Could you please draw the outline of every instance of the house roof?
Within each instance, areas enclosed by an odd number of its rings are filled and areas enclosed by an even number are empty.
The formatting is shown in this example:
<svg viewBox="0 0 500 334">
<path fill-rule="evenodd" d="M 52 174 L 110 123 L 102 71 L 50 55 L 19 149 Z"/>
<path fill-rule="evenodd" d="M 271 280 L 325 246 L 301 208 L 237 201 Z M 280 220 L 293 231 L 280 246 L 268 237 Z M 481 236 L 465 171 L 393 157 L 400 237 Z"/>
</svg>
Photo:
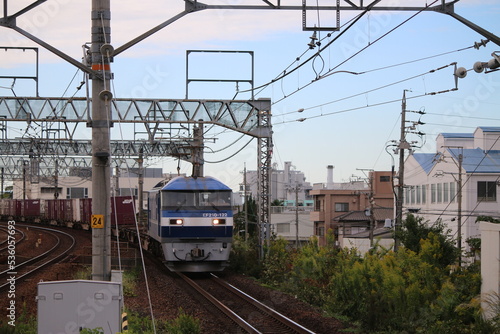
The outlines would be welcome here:
<svg viewBox="0 0 500 334">
<path fill-rule="evenodd" d="M 473 149 L 467 149 L 452 148 L 448 149 L 454 159 L 457 160 L 460 153 L 464 154 L 463 155 L 462 168 L 468 173 L 500 173 L 500 151 L 498 150 L 483 151 L 483 150 L 479 148 Z"/>
<path fill-rule="evenodd" d="M 482 127 L 477 127 L 479 128 L 484 132 L 500 132 L 500 127 L 488 127 L 480 126 Z"/>
<path fill-rule="evenodd" d="M 447 152 L 450 152 L 452 158 L 458 162 L 459 153 L 463 155 L 462 168 L 468 173 L 500 173 L 500 150 L 491 150 L 486 152 L 479 148 L 471 149 L 449 148 Z M 413 157 L 424 171 L 429 174 L 437 162 L 436 154 L 432 153 L 414 153 Z"/>
<path fill-rule="evenodd" d="M 359 222 L 363 221 L 364 222 L 369 221 L 369 217 L 365 215 L 365 211 L 352 211 L 337 217 L 333 218 L 333 221 L 344 222 Z M 394 215 L 393 208 L 374 208 L 373 212 L 376 221 L 385 221 L 385 219 L 393 219 Z"/>
<path fill-rule="evenodd" d="M 441 135 L 445 138 L 461 138 L 461 139 L 465 138 L 469 138 L 473 139 L 474 138 L 474 134 L 472 133 L 441 133 Z"/>
<path fill-rule="evenodd" d="M 424 171 L 428 174 L 437 162 L 436 155 L 435 153 L 414 153 L 413 156 L 416 161 L 417 161 Z"/>
</svg>

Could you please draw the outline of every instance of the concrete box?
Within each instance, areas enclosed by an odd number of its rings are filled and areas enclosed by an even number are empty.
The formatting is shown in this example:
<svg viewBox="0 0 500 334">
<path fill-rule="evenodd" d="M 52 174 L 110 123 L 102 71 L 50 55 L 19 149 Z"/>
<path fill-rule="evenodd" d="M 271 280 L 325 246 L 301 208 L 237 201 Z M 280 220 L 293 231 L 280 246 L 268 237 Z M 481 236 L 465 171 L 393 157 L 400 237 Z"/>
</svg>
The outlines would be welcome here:
<svg viewBox="0 0 500 334">
<path fill-rule="evenodd" d="M 37 301 L 38 305 L 38 334 L 78 334 L 84 328 L 91 329 L 102 328 L 105 334 L 113 334 L 121 332 L 121 315 L 122 303 L 121 284 L 117 282 L 110 282 L 83 280 L 74 280 L 70 281 L 64 281 L 42 282 L 38 283 Z"/>
</svg>

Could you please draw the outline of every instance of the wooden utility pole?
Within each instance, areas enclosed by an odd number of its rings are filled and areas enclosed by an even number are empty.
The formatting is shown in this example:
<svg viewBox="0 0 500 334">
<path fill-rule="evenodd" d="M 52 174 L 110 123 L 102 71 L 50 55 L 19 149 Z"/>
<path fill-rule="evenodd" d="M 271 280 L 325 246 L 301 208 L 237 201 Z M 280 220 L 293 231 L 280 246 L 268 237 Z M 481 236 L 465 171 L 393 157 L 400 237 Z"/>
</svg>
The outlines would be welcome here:
<svg viewBox="0 0 500 334">
<path fill-rule="evenodd" d="M 110 185 L 111 181 L 110 165 L 111 161 L 110 148 L 111 104 L 112 95 L 109 90 L 112 74 L 110 70 L 110 61 L 113 54 L 113 50 L 110 44 L 111 40 L 110 21 L 110 0 L 92 0 L 91 23 L 92 28 L 91 38 L 92 42 L 90 52 L 92 70 L 101 75 L 92 76 L 92 158 L 92 262 L 92 280 L 111 281 L 111 230 L 110 213 L 111 205 L 110 201 L 111 189 Z"/>
</svg>

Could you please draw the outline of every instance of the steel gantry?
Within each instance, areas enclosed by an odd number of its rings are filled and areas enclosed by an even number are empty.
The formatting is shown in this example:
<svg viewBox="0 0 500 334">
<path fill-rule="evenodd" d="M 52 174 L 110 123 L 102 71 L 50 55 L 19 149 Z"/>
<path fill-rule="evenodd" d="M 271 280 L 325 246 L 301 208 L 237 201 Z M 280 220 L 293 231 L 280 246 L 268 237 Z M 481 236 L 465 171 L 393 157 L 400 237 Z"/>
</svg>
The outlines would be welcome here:
<svg viewBox="0 0 500 334">
<path fill-rule="evenodd" d="M 110 140 L 110 152 L 114 165 L 119 166 L 126 162 L 133 166 L 141 153 L 145 158 L 171 156 L 191 162 L 193 141 L 189 128 L 190 124 L 213 124 L 258 138 L 271 135 L 270 122 L 266 119 L 262 121 L 261 113 L 270 114 L 270 99 L 251 101 L 221 100 L 202 101 L 198 100 L 124 99 L 115 99 L 111 101 L 112 123 L 117 126 L 134 126 L 134 138 L 128 139 Z M 27 161 L 38 169 L 37 175 L 48 176 L 53 175 L 54 161 L 59 160 L 59 175 L 70 175 L 77 168 L 91 168 L 92 140 L 82 139 L 90 121 L 89 108 L 90 102 L 84 98 L 54 98 L 0 97 L 0 163 L 5 169 L 5 176 L 21 174 L 25 165 L 19 161 Z M 171 129 L 174 123 L 186 124 L 186 131 L 181 137 Z M 267 157 L 271 153 L 261 153 Z"/>
</svg>

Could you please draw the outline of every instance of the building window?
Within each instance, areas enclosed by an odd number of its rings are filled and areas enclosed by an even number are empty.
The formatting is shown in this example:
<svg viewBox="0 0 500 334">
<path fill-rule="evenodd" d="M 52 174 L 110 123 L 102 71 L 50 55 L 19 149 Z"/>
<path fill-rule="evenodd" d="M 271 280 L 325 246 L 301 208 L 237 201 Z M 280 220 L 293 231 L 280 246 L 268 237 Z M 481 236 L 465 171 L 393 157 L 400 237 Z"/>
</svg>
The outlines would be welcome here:
<svg viewBox="0 0 500 334">
<path fill-rule="evenodd" d="M 431 184 L 431 203 L 436 203 L 436 184 Z"/>
<path fill-rule="evenodd" d="M 138 195 L 138 189 L 136 188 L 119 188 L 119 196 L 133 196 L 137 197 Z"/>
<path fill-rule="evenodd" d="M 391 181 L 391 177 L 389 176 L 383 175 L 381 176 L 380 177 L 380 182 L 389 182 Z"/>
<path fill-rule="evenodd" d="M 276 225 L 277 233 L 290 233 L 290 223 L 277 223 Z"/>
<path fill-rule="evenodd" d="M 349 210 L 349 203 L 335 203 L 335 212 L 348 212 Z"/>
<path fill-rule="evenodd" d="M 477 184 L 477 200 L 480 201 L 496 201 L 496 186 L 497 188 L 496 182 L 492 181 L 478 181 Z"/>
<path fill-rule="evenodd" d="M 451 182 L 449 185 L 450 198 L 450 202 L 454 202 L 456 197 L 456 184 L 455 182 Z"/>
<path fill-rule="evenodd" d="M 449 183 L 443 183 L 443 201 L 444 203 L 448 203 L 449 199 L 449 188 L 448 190 Z"/>
<path fill-rule="evenodd" d="M 427 189 L 426 185 L 422 185 L 421 188 L 421 192 L 422 202 L 420 203 L 425 204 L 426 202 L 426 189 Z"/>
<path fill-rule="evenodd" d="M 46 194 L 54 194 L 55 190 L 55 188 L 53 187 L 41 187 L 40 190 L 41 193 Z M 57 191 L 59 194 L 62 193 L 62 188 L 58 186 Z"/>
<path fill-rule="evenodd" d="M 76 198 L 88 198 L 88 188 L 67 188 L 67 193 L 66 197 L 67 199 Z"/>
<path fill-rule="evenodd" d="M 322 202 L 324 201 L 318 199 L 313 203 L 315 203 L 314 210 L 315 211 L 321 211 L 323 210 L 322 206 Z"/>
<path fill-rule="evenodd" d="M 443 201 L 442 196 L 442 184 L 440 183 L 438 184 L 437 185 L 437 202 L 440 203 Z"/>
<path fill-rule="evenodd" d="M 421 204 L 421 187 L 422 186 L 418 185 L 416 187 L 416 204 Z"/>
<path fill-rule="evenodd" d="M 315 235 L 320 236 L 320 237 L 324 236 L 324 232 L 325 230 L 324 226 L 324 222 L 319 221 L 315 221 L 314 223 L 315 227 Z"/>
</svg>

